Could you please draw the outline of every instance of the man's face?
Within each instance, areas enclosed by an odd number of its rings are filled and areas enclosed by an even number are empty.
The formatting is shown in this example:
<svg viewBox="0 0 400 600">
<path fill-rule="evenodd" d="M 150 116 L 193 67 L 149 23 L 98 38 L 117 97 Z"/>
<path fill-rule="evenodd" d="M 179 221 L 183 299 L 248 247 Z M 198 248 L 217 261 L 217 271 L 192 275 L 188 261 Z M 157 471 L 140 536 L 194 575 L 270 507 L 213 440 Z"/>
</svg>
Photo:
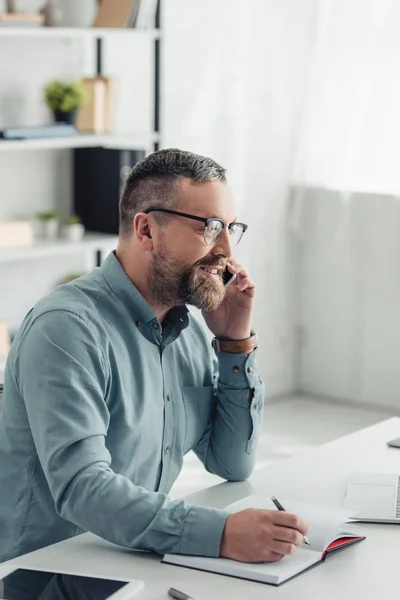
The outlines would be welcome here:
<svg viewBox="0 0 400 600">
<path fill-rule="evenodd" d="M 207 245 L 204 240 L 205 223 L 178 216 L 172 216 L 167 225 L 160 227 L 154 247 L 149 270 L 149 287 L 153 300 L 160 306 L 169 306 L 189 304 L 208 311 L 216 309 L 225 297 L 222 275 L 227 263 L 232 254 L 228 229 L 224 228 L 218 240 L 212 245 Z M 207 218 L 218 217 L 228 224 L 236 219 L 236 211 L 232 193 L 227 183 L 211 182 L 199 184 L 192 184 L 187 180 L 183 180 L 180 185 L 182 202 L 177 210 L 193 215 Z"/>
</svg>

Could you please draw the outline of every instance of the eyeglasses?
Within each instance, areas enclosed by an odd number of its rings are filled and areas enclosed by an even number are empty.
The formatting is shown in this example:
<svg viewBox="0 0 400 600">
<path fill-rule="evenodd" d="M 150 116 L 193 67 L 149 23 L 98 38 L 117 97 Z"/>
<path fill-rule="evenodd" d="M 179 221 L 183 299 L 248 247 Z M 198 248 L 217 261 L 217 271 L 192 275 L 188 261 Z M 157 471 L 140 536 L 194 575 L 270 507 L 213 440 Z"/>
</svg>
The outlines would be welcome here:
<svg viewBox="0 0 400 600">
<path fill-rule="evenodd" d="M 213 245 L 219 238 L 224 228 L 227 227 L 230 235 L 230 241 L 233 246 L 237 245 L 239 243 L 248 227 L 246 224 L 238 222 L 226 223 L 222 220 L 215 217 L 209 218 L 205 218 L 167 209 L 154 207 L 142 211 L 146 214 L 155 211 L 183 217 L 205 223 L 204 240 L 207 245 Z"/>
</svg>

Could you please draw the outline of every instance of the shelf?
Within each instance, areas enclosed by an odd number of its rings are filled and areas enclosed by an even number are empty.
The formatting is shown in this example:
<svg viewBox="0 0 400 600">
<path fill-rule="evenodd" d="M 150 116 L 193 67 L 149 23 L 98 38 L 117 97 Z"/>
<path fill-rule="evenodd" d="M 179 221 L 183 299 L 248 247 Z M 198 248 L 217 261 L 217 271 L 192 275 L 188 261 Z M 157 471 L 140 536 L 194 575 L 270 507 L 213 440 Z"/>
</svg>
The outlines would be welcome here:
<svg viewBox="0 0 400 600">
<path fill-rule="evenodd" d="M 82 28 L 44 27 L 19 27 L 5 26 L 0 28 L 0 39 L 7 37 L 11 38 L 16 37 L 50 38 L 69 39 L 77 38 L 90 39 L 103 38 L 119 36 L 137 36 L 154 40 L 160 38 L 160 30 L 156 29 L 124 28 Z"/>
<path fill-rule="evenodd" d="M 12 151 L 58 149 L 67 149 L 93 147 L 97 147 L 133 150 L 147 150 L 160 140 L 157 133 L 140 133 L 138 134 L 125 135 L 119 134 L 79 134 L 74 136 L 55 138 L 46 138 L 15 140 L 6 140 L 0 139 L 0 152 L 5 151 Z"/>
<path fill-rule="evenodd" d="M 99 250 L 103 247 L 111 246 L 116 247 L 118 239 L 117 235 L 96 233 L 88 233 L 80 242 L 72 242 L 61 239 L 52 241 L 40 240 L 35 241 L 32 245 L 8 248 L 0 248 L 0 264 L 12 261 L 23 261 L 29 259 L 34 259 L 42 257 L 51 256 L 73 254 L 84 251 L 95 251 Z"/>
</svg>

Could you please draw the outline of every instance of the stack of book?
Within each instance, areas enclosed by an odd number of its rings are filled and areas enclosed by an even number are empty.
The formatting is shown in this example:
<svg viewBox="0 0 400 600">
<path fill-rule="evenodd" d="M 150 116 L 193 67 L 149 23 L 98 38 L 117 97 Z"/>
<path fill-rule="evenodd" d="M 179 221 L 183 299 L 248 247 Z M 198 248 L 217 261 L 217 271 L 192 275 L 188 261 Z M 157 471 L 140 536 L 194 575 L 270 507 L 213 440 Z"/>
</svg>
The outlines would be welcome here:
<svg viewBox="0 0 400 600">
<path fill-rule="evenodd" d="M 99 11 L 92 27 L 105 28 L 119 28 L 126 27 L 149 28 L 155 28 L 156 16 L 158 5 L 158 0 L 100 0 Z"/>
<path fill-rule="evenodd" d="M 3 14 L 0 14 L 0 27 L 38 27 L 44 25 L 44 15 L 40 14 L 16 13 L 7 13 Z"/>
</svg>

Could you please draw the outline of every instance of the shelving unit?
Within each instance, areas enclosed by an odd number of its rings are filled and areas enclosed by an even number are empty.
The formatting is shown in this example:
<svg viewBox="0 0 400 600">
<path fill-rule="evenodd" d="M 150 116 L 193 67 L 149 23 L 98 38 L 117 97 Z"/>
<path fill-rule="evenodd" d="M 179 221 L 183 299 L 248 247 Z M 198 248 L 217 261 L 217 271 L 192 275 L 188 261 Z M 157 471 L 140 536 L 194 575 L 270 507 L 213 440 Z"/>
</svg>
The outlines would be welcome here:
<svg viewBox="0 0 400 600">
<path fill-rule="evenodd" d="M 12 57 L 8 56 L 7 41 L 13 39 L 21 41 L 26 40 L 27 45 L 53 40 L 71 41 L 80 40 L 94 44 L 94 54 L 93 75 L 103 75 L 103 57 L 107 40 L 125 40 L 134 38 L 150 41 L 148 47 L 151 54 L 151 61 L 154 68 L 154 76 L 150 81 L 149 95 L 153 106 L 152 121 L 148 131 L 139 130 L 109 134 L 78 134 L 70 137 L 8 140 L 0 140 L 0 157 L 7 153 L 64 150 L 72 150 L 82 148 L 100 148 L 125 151 L 143 151 L 147 154 L 158 149 L 160 145 L 160 63 L 162 32 L 160 26 L 160 7 L 159 5 L 154 29 L 122 28 L 6 27 L 0 27 L 0 55 L 7 55 L 8 62 Z M 101 263 L 103 257 L 117 245 L 118 238 L 115 234 L 95 233 L 87 233 L 80 242 L 72 242 L 62 239 L 52 241 L 38 240 L 29 246 L 0 248 L 0 265 L 7 277 L 8 297 L 13 289 L 13 272 L 20 273 L 22 269 L 33 270 L 33 261 L 56 258 L 48 262 L 50 270 L 58 263 L 62 266 L 64 257 L 67 264 L 74 264 L 76 253 L 87 271 Z M 30 305 L 24 306 L 24 298 L 17 285 L 15 296 L 19 308 L 18 314 L 30 309 Z M 0 383 L 3 383 L 5 358 L 0 356 Z M 3 312 L 0 302 L 0 318 L 8 321 L 8 312 Z M 39 263 L 35 263 L 35 274 L 40 270 Z M 32 199 L 32 214 L 36 211 Z M 18 325 L 14 320 L 12 327 Z M 31 293 L 29 302 L 33 302 Z M 24 155 L 21 160 L 28 160 Z M 6 301 L 5 308 L 9 308 Z M 138 127 L 142 126 L 139 120 Z M 15 55 L 14 60 L 19 60 Z"/>
</svg>

